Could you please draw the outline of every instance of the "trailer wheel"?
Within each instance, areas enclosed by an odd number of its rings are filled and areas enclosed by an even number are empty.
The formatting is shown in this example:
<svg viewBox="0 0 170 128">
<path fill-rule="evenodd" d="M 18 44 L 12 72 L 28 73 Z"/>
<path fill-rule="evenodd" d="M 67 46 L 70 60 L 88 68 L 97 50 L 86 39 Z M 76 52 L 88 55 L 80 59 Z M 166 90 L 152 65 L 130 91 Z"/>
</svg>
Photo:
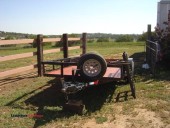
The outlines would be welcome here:
<svg viewBox="0 0 170 128">
<path fill-rule="evenodd" d="M 89 53 L 82 55 L 79 60 L 78 65 L 79 73 L 83 80 L 85 80 L 87 82 L 94 81 L 100 79 L 105 74 L 107 66 L 105 59 L 101 56 L 97 54 L 93 53 Z"/>
</svg>

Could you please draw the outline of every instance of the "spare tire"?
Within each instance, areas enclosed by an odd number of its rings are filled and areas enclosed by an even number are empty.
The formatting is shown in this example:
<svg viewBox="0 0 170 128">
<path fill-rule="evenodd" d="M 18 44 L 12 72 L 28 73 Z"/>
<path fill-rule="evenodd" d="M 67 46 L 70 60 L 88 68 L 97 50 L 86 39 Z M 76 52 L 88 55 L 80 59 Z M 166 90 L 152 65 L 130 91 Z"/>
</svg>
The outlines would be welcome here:
<svg viewBox="0 0 170 128">
<path fill-rule="evenodd" d="M 104 76 L 105 72 L 106 72 L 107 66 L 105 59 L 100 55 L 95 53 L 88 53 L 83 55 L 82 55 L 79 60 L 77 67 L 79 69 L 79 73 L 81 77 L 84 81 L 89 82 L 97 80 Z"/>
</svg>

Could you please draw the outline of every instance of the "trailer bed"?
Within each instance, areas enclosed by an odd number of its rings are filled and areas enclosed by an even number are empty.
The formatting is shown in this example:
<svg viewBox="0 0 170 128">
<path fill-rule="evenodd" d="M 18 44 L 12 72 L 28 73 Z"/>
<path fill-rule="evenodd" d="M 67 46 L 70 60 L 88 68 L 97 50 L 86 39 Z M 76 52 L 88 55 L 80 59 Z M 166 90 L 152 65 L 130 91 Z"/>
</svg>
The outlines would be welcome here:
<svg viewBox="0 0 170 128">
<path fill-rule="evenodd" d="M 121 68 L 117 67 L 107 67 L 107 69 L 105 75 L 104 74 L 103 78 L 110 78 L 121 79 Z M 63 76 L 72 76 L 72 71 L 73 69 L 77 69 L 77 66 L 67 66 L 69 67 L 64 67 L 63 70 Z M 46 73 L 45 75 L 48 76 L 61 76 L 61 69 L 56 69 L 58 70 L 54 70 Z"/>
</svg>

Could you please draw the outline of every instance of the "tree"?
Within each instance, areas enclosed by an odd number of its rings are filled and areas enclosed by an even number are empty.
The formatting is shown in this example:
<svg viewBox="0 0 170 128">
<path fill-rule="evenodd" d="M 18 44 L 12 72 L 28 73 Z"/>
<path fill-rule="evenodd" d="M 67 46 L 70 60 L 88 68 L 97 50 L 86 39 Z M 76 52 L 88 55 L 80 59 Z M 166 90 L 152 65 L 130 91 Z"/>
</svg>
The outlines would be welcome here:
<svg viewBox="0 0 170 128">
<path fill-rule="evenodd" d="M 161 48 L 161 52 L 163 56 L 163 58 L 162 59 L 167 62 L 170 62 L 170 27 L 168 23 L 169 22 L 165 22 L 163 23 L 167 26 L 165 30 L 161 30 L 159 26 L 155 27 L 156 39 L 157 37 L 158 43 L 159 43 Z"/>
<path fill-rule="evenodd" d="M 11 36 L 10 37 L 9 35 L 5 37 L 6 40 L 10 40 L 17 39 L 15 37 Z"/>
<path fill-rule="evenodd" d="M 68 34 L 68 37 L 72 38 L 76 38 L 80 36 L 81 35 L 77 34 L 71 33 L 73 34 Z"/>
<path fill-rule="evenodd" d="M 138 37 L 137 41 L 146 41 L 147 37 L 147 32 L 143 32 L 143 34 Z"/>
<path fill-rule="evenodd" d="M 148 32 L 147 34 L 147 32 L 143 32 L 143 34 L 138 37 L 137 41 L 146 41 L 147 39 Z M 151 37 L 155 37 L 155 32 L 151 32 Z"/>
</svg>

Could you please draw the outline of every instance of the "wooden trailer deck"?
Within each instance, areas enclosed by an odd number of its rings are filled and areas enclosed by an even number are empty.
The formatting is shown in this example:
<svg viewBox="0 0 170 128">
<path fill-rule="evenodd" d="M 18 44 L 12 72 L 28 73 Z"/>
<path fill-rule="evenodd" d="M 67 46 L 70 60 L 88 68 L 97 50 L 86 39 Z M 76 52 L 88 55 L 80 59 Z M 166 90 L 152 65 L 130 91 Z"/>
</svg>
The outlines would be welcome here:
<svg viewBox="0 0 170 128">
<path fill-rule="evenodd" d="M 107 69 L 105 75 L 104 74 L 103 78 L 110 78 L 121 79 L 121 68 L 117 67 L 107 67 Z M 72 76 L 72 71 L 73 69 L 77 69 L 77 66 L 67 66 L 69 67 L 64 67 L 63 70 L 63 76 Z M 45 75 L 48 76 L 61 76 L 61 69 L 56 69 L 58 70 L 54 70 L 46 73 Z"/>
</svg>

